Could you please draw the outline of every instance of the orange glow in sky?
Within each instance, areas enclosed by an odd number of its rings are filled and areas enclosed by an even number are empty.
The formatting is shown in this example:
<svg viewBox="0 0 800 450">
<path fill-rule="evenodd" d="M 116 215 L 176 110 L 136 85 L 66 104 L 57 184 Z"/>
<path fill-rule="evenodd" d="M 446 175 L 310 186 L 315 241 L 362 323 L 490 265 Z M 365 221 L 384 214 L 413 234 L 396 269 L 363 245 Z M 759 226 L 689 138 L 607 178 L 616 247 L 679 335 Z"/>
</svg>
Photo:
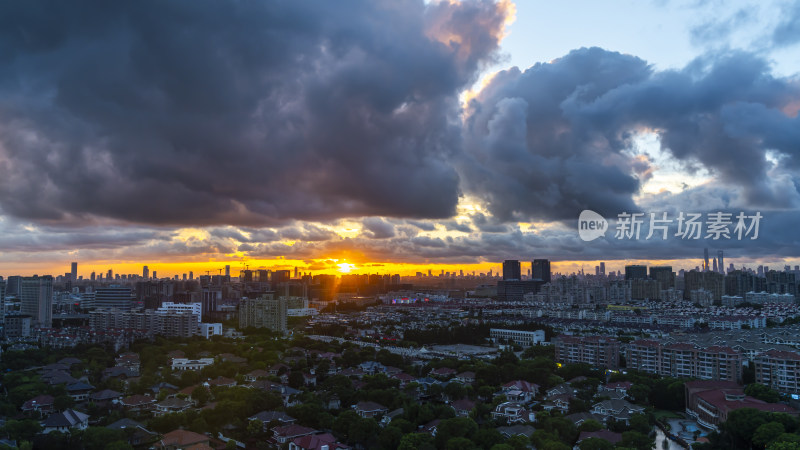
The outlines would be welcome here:
<svg viewBox="0 0 800 450">
<path fill-rule="evenodd" d="M 471 263 L 448 263 L 424 262 L 414 263 L 374 262 L 340 258 L 333 259 L 295 260 L 277 258 L 268 260 L 194 261 L 181 262 L 175 261 L 82 261 L 78 259 L 78 275 L 88 280 L 92 271 L 105 275 L 110 268 L 114 274 L 142 274 L 142 267 L 147 264 L 151 277 L 155 270 L 159 278 L 179 276 L 193 272 L 194 277 L 224 273 L 225 266 L 230 265 L 231 277 L 238 277 L 245 263 L 250 270 L 290 270 L 293 274 L 295 266 L 300 274 L 309 273 L 313 275 L 324 274 L 399 274 L 403 276 L 412 276 L 419 272 L 427 276 L 429 270 L 434 277 L 447 272 L 458 274 L 463 270 L 464 275 L 487 273 L 491 270 L 495 275 L 502 274 L 502 261 Z M 21 275 L 62 275 L 70 271 L 70 259 L 50 264 L 28 262 L 0 263 L 0 276 Z M 692 269 L 700 264 L 700 258 L 681 260 L 605 260 L 606 273 L 624 269 L 625 264 L 664 265 L 671 265 L 676 272 L 682 269 Z M 583 271 L 587 274 L 594 274 L 596 265 L 601 261 L 553 261 L 550 266 L 553 273 L 568 274 Z M 530 268 L 530 260 L 520 260 L 522 272 L 525 276 Z M 728 258 L 725 265 L 731 262 L 738 268 L 744 263 L 752 267 L 749 261 L 740 262 L 735 258 Z M 774 260 L 769 263 L 782 268 L 784 262 L 788 264 L 788 260 Z"/>
<path fill-rule="evenodd" d="M 353 264 L 349 263 L 339 263 L 337 264 L 338 268 L 338 271 L 342 273 L 349 273 L 357 267 Z"/>
</svg>

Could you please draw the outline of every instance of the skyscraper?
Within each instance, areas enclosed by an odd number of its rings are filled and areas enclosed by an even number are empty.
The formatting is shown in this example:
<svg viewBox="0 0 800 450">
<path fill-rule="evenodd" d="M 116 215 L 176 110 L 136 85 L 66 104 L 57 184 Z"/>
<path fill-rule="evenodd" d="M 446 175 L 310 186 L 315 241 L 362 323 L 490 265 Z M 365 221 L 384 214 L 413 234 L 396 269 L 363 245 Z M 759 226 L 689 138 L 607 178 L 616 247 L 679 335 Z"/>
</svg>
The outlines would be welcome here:
<svg viewBox="0 0 800 450">
<path fill-rule="evenodd" d="M 718 253 L 718 263 L 719 271 L 724 274 L 725 274 L 725 270 L 723 254 L 723 250 L 719 250 Z"/>
<path fill-rule="evenodd" d="M 98 287 L 95 292 L 94 301 L 92 306 L 96 308 L 111 308 L 123 310 L 130 310 L 132 306 L 132 301 L 133 299 L 131 287 L 127 287 L 116 285 L 106 287 Z"/>
<path fill-rule="evenodd" d="M 503 263 L 503 280 L 521 280 L 521 271 L 520 262 L 517 260 L 505 260 Z"/>
<path fill-rule="evenodd" d="M 53 277 L 48 275 L 40 277 L 35 275 L 32 277 L 24 277 L 21 279 L 20 302 L 20 313 L 32 316 L 34 327 L 51 328 L 52 324 L 53 284 Z"/>
<path fill-rule="evenodd" d="M 600 274 L 601 276 L 605 276 L 605 264 L 604 262 L 600 262 Z"/>
<path fill-rule="evenodd" d="M 71 280 L 73 281 L 77 281 L 77 273 L 78 263 L 76 262 L 72 262 L 71 265 Z"/>
<path fill-rule="evenodd" d="M 225 275 L 229 280 L 230 274 L 230 265 L 226 265 L 225 268 Z"/>
<path fill-rule="evenodd" d="M 273 298 L 272 295 L 264 295 L 260 298 L 255 298 L 251 299 L 243 298 L 239 305 L 239 324 L 241 328 L 253 327 L 260 328 L 268 328 L 274 331 L 285 332 L 287 328 L 287 315 L 288 303 L 286 297 Z"/>
<path fill-rule="evenodd" d="M 189 271 L 189 279 L 190 281 L 194 279 L 193 275 L 193 271 Z"/>
<path fill-rule="evenodd" d="M 546 259 L 534 259 L 532 262 L 532 279 L 537 280 L 541 280 L 546 283 L 551 282 L 551 278 L 550 261 Z"/>
<path fill-rule="evenodd" d="M 114 278 L 113 275 L 113 270 L 111 269 L 109 269 L 107 273 L 107 277 L 105 278 L 109 279 L 109 280 Z"/>
<path fill-rule="evenodd" d="M 704 251 L 704 265 L 703 270 L 704 272 L 709 271 L 709 253 L 708 248 L 705 248 Z"/>
<path fill-rule="evenodd" d="M 717 259 L 715 258 L 713 259 L 712 270 L 714 272 L 718 272 L 719 270 L 717 266 Z"/>
<path fill-rule="evenodd" d="M 5 281 L 0 280 L 0 324 L 4 323 L 5 312 L 6 310 L 5 305 L 5 301 L 6 285 Z"/>
<path fill-rule="evenodd" d="M 147 265 L 143 266 L 142 276 L 145 280 L 149 279 L 149 269 Z"/>
<path fill-rule="evenodd" d="M 642 279 L 647 279 L 647 266 L 641 265 L 625 265 L 625 280 Z"/>
<path fill-rule="evenodd" d="M 666 290 L 675 287 L 675 275 L 673 271 L 671 266 L 651 266 L 649 272 L 650 279 L 659 282 L 659 290 Z"/>
</svg>

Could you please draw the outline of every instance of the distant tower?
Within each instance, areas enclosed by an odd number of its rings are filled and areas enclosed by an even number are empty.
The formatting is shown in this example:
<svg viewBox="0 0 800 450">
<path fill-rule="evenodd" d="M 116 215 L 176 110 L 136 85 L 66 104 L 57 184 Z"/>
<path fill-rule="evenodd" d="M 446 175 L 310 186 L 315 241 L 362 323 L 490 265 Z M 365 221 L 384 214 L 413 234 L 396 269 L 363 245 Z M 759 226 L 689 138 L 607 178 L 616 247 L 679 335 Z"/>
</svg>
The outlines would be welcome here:
<svg viewBox="0 0 800 450">
<path fill-rule="evenodd" d="M 717 259 L 713 259 L 712 270 L 714 272 L 718 272 Z"/>
<path fill-rule="evenodd" d="M 605 276 L 606 272 L 605 271 L 605 264 L 604 262 L 600 262 L 600 274 L 601 276 Z"/>
<path fill-rule="evenodd" d="M 95 281 L 96 277 L 96 273 L 93 271 L 90 276 L 91 281 Z"/>
<path fill-rule="evenodd" d="M 148 266 L 144 265 L 143 268 L 142 275 L 144 279 L 149 279 L 149 270 Z"/>
<path fill-rule="evenodd" d="M 157 271 L 153 271 L 152 277 L 154 278 L 152 279 L 157 279 Z"/>
<path fill-rule="evenodd" d="M 725 273 L 724 264 L 723 250 L 719 250 L 718 253 L 718 263 L 719 271 L 724 274 Z"/>
<path fill-rule="evenodd" d="M 72 281 L 77 281 L 77 273 L 78 263 L 76 262 L 72 262 L 71 265 L 71 277 Z"/>
<path fill-rule="evenodd" d="M 546 259 L 534 259 L 532 262 L 532 279 L 536 280 L 536 279 L 544 281 L 545 283 L 549 283 L 551 280 L 551 276 L 550 261 Z"/>
<path fill-rule="evenodd" d="M 48 275 L 41 277 L 35 275 L 32 277 L 23 277 L 21 280 L 21 290 L 19 295 L 20 301 L 20 313 L 30 315 L 34 326 L 44 328 L 48 328 L 52 327 L 53 287 L 53 277 Z"/>
<path fill-rule="evenodd" d="M 503 280 L 521 280 L 521 271 L 520 262 L 517 260 L 505 260 L 503 263 Z"/>
<path fill-rule="evenodd" d="M 226 277 L 230 277 L 230 265 L 226 265 L 225 268 L 225 275 Z"/>
<path fill-rule="evenodd" d="M 704 262 L 703 271 L 705 272 L 709 271 L 709 253 L 708 248 L 705 248 L 704 251 Z"/>
<path fill-rule="evenodd" d="M 189 271 L 189 279 L 190 281 L 194 279 L 193 275 L 193 271 Z"/>
<path fill-rule="evenodd" d="M 107 273 L 107 279 L 113 279 L 113 270 L 111 269 L 109 269 Z"/>
</svg>

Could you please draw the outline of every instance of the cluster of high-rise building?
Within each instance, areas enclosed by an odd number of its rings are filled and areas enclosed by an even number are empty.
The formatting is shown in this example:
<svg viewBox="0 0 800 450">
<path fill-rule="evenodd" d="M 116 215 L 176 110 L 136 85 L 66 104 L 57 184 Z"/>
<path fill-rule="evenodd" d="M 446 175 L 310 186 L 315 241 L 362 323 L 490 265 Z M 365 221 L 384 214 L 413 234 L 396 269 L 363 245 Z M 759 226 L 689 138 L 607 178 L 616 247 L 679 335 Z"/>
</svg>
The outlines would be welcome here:
<svg viewBox="0 0 800 450">
<path fill-rule="evenodd" d="M 531 263 L 531 268 L 529 271 L 530 277 L 523 277 L 521 267 L 519 260 L 504 260 L 503 265 L 502 280 L 498 281 L 497 286 L 497 298 L 501 301 L 523 301 L 526 294 L 537 293 L 543 285 L 551 281 L 550 261 L 546 259 L 534 259 Z"/>
</svg>

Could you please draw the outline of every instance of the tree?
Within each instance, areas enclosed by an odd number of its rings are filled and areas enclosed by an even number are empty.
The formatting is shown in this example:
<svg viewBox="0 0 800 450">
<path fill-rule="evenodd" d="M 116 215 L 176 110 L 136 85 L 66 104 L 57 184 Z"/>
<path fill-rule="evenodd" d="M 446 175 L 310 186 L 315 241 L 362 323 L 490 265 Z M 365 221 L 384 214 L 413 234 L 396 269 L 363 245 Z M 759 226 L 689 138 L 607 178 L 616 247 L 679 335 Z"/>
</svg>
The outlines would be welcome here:
<svg viewBox="0 0 800 450">
<path fill-rule="evenodd" d="M 360 418 L 351 424 L 348 430 L 348 437 L 351 442 L 358 444 L 366 448 L 371 448 L 375 446 L 370 444 L 377 438 L 380 428 L 375 420 L 371 418 Z"/>
<path fill-rule="evenodd" d="M 494 428 L 482 428 L 477 431 L 472 438 L 472 441 L 476 444 L 481 448 L 485 449 L 493 447 L 494 445 L 502 443 L 505 440 L 502 434 Z"/>
<path fill-rule="evenodd" d="M 448 441 L 455 437 L 461 437 L 470 438 L 477 432 L 478 428 L 477 424 L 470 418 L 457 417 L 443 420 L 438 425 L 435 440 L 438 448 L 443 448 Z"/>
<path fill-rule="evenodd" d="M 289 386 L 295 389 L 301 388 L 304 384 L 304 377 L 301 371 L 296 370 L 289 373 L 288 382 Z"/>
<path fill-rule="evenodd" d="M 721 428 L 723 432 L 729 434 L 733 439 L 737 447 L 749 447 L 756 429 L 762 425 L 768 422 L 768 414 L 752 408 L 743 408 L 729 412 L 727 421 L 722 424 Z"/>
<path fill-rule="evenodd" d="M 466 438 L 462 437 L 455 437 L 448 440 L 445 446 L 445 450 L 471 450 L 476 449 L 475 444 L 470 440 Z"/>
<path fill-rule="evenodd" d="M 109 443 L 117 441 L 126 441 L 126 437 L 125 433 L 119 430 L 113 430 L 102 427 L 89 427 L 82 433 L 82 441 L 86 450 L 103 450 L 107 447 Z"/>
<path fill-rule="evenodd" d="M 515 450 L 527 450 L 532 441 L 526 436 L 522 435 L 516 435 L 509 438 L 505 443 L 510 446 Z"/>
<path fill-rule="evenodd" d="M 745 389 L 745 394 L 770 403 L 777 403 L 780 399 L 780 394 L 777 392 L 764 385 L 755 383 L 748 385 Z"/>
<path fill-rule="evenodd" d="M 614 447 L 614 445 L 608 441 L 598 438 L 593 437 L 582 440 L 578 445 L 580 450 L 612 450 Z"/>
<path fill-rule="evenodd" d="M 466 393 L 464 386 L 457 382 L 450 382 L 445 386 L 444 390 L 444 394 L 451 400 L 458 400 L 464 397 Z"/>
<path fill-rule="evenodd" d="M 346 410 L 339 414 L 334 422 L 332 429 L 338 436 L 343 437 L 348 437 L 348 435 L 351 425 L 360 419 L 360 418 L 356 412 L 351 410 Z"/>
<path fill-rule="evenodd" d="M 654 439 L 651 439 L 648 435 L 634 431 L 627 431 L 622 433 L 622 439 L 619 446 L 633 448 L 639 450 L 651 450 L 654 445 Z"/>
<path fill-rule="evenodd" d="M 204 385 L 200 385 L 193 390 L 191 394 L 191 398 L 197 402 L 198 406 L 204 406 L 210 399 L 210 393 L 208 389 Z"/>
<path fill-rule="evenodd" d="M 430 435 L 423 433 L 411 433 L 403 436 L 398 447 L 398 450 L 435 450 L 435 446 L 433 444 L 433 439 Z"/>
<path fill-rule="evenodd" d="M 394 449 L 398 447 L 402 438 L 404 433 L 398 428 L 392 425 L 389 425 L 383 429 L 380 433 L 378 437 L 378 441 L 383 449 Z"/>
<path fill-rule="evenodd" d="M 651 391 L 650 387 L 644 384 L 634 384 L 629 391 L 629 394 L 634 402 L 636 403 L 645 405 L 649 403 L 649 399 Z"/>
<path fill-rule="evenodd" d="M 65 395 L 60 395 L 54 399 L 53 407 L 58 411 L 63 411 L 70 408 L 74 405 L 74 399 L 68 395 L 64 394 Z"/>
<path fill-rule="evenodd" d="M 589 419 L 582 422 L 578 428 L 579 433 L 585 431 L 589 432 L 596 431 L 603 429 L 603 425 L 598 421 L 591 419 Z"/>
<path fill-rule="evenodd" d="M 508 444 L 502 443 L 504 444 L 496 444 L 491 447 L 490 450 L 515 450 L 515 448 Z"/>
<path fill-rule="evenodd" d="M 795 442 L 783 441 L 777 441 L 767 446 L 765 450 L 800 450 L 800 443 Z"/>
<path fill-rule="evenodd" d="M 770 443 L 778 438 L 785 430 L 783 425 L 777 422 L 768 422 L 758 427 L 755 431 L 752 438 L 752 443 L 760 447 L 765 447 Z"/>
<path fill-rule="evenodd" d="M 642 413 L 638 413 L 631 416 L 629 422 L 631 430 L 636 431 L 643 434 L 649 434 L 652 427 L 648 419 L 647 415 Z"/>
</svg>

